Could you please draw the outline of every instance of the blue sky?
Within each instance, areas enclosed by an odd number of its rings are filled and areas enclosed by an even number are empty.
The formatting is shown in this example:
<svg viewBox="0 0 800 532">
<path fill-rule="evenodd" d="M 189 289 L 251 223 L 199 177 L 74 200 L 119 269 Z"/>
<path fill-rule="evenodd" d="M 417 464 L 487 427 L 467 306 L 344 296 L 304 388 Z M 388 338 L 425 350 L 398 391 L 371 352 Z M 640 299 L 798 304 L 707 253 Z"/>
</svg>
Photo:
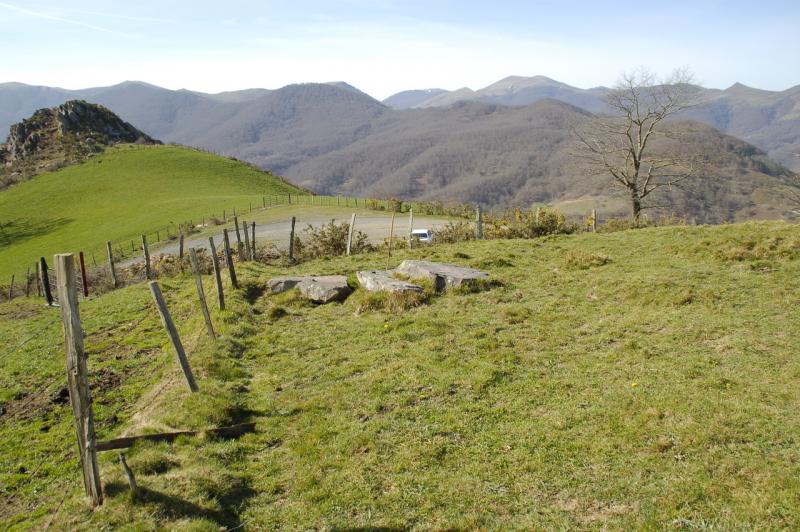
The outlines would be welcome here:
<svg viewBox="0 0 800 532">
<path fill-rule="evenodd" d="M 311 0 L 247 2 L 239 0 L 182 2 L 165 0 L 51 2 L 0 0 L 0 80 L 75 88 L 112 84 L 137 79 L 173 89 L 184 88 L 209 92 L 256 87 L 275 88 L 295 82 L 344 80 L 381 99 L 403 89 L 435 87 L 454 89 L 466 86 L 477 89 L 509 75 L 544 75 L 582 88 L 613 84 L 621 72 L 643 65 L 663 75 L 678 67 L 689 67 L 705 87 L 725 88 L 737 81 L 763 89 L 780 90 L 800 84 L 800 1 L 665 1 L 655 2 L 523 1 Z"/>
</svg>

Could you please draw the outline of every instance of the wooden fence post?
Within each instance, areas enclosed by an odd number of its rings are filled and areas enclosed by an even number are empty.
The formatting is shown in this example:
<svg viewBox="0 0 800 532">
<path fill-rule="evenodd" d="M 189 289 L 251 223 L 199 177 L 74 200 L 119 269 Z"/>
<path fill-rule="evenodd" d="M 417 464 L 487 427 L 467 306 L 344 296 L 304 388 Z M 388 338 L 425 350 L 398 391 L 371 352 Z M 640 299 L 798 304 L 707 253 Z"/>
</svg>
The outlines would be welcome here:
<svg viewBox="0 0 800 532">
<path fill-rule="evenodd" d="M 37 296 L 41 297 L 42 295 L 42 286 L 40 270 L 40 264 L 38 260 L 35 264 L 35 272 L 37 291 Z"/>
<path fill-rule="evenodd" d="M 252 245 L 251 260 L 255 261 L 256 259 L 256 239 L 255 235 L 256 223 L 252 222 L 251 226 L 251 230 L 252 234 L 251 237 Z"/>
<path fill-rule="evenodd" d="M 391 258 L 392 245 L 393 239 L 393 232 L 395 216 L 394 210 L 392 213 L 390 229 L 387 260 L 387 269 L 389 269 L 390 262 Z"/>
<path fill-rule="evenodd" d="M 294 262 L 294 247 L 295 227 L 296 219 L 293 215 L 291 222 L 291 226 L 289 244 L 289 261 L 290 263 Z"/>
<path fill-rule="evenodd" d="M 483 239 L 483 217 L 481 207 L 479 204 L 476 209 L 476 227 L 475 238 L 479 240 Z"/>
<path fill-rule="evenodd" d="M 184 238 L 185 238 L 183 233 L 181 233 L 179 239 L 179 259 L 183 259 L 184 253 Z"/>
<path fill-rule="evenodd" d="M 409 208 L 409 218 L 408 241 L 408 249 L 411 250 L 413 245 L 412 243 L 413 241 L 413 236 L 412 238 L 413 230 L 413 208 Z"/>
<path fill-rule="evenodd" d="M 237 251 L 240 261 L 244 261 L 245 259 L 243 251 L 243 247 L 238 220 L 238 216 L 235 213 L 235 208 L 234 210 L 234 221 L 235 231 L 237 243 Z"/>
<path fill-rule="evenodd" d="M 146 279 L 151 280 L 153 276 L 152 275 L 149 250 L 147 242 L 146 235 L 141 235 L 142 241 L 142 246 L 144 254 L 145 267 Z"/>
<path fill-rule="evenodd" d="M 223 229 L 223 234 L 224 252 L 226 260 L 226 266 L 227 266 L 231 282 L 234 289 L 238 289 L 238 283 L 233 262 L 230 246 L 230 242 L 228 233 L 227 229 Z"/>
<path fill-rule="evenodd" d="M 245 260 L 251 260 L 250 254 L 251 248 L 247 222 L 243 220 L 242 225 L 244 236 L 244 248 L 245 246 L 244 254 Z"/>
<path fill-rule="evenodd" d="M 14 282 L 15 280 L 15 274 L 12 274 L 11 278 L 11 282 L 9 286 L 8 299 L 10 301 L 12 299 Z"/>
<path fill-rule="evenodd" d="M 112 277 L 113 285 L 115 289 L 119 287 L 119 284 L 115 269 L 112 245 L 111 241 L 107 241 L 106 245 L 111 277 Z"/>
<path fill-rule="evenodd" d="M 181 368 L 190 391 L 197 392 L 198 388 L 193 375 L 178 333 L 165 302 L 157 281 L 150 281 L 149 286 L 161 318 L 162 323 L 166 330 L 177 356 L 179 364 Z"/>
<path fill-rule="evenodd" d="M 82 283 L 83 287 L 84 297 L 88 297 L 89 295 L 88 284 L 85 265 L 84 252 L 80 250 L 79 255 L 79 262 L 80 266 Z"/>
<path fill-rule="evenodd" d="M 79 452 L 86 494 L 91 498 L 92 507 L 102 504 L 103 498 L 96 452 L 96 443 L 92 408 L 83 338 L 78 302 L 74 266 L 73 254 L 60 254 L 55 256 L 56 266 L 57 286 L 63 324 L 66 358 L 66 367 L 70 401 L 75 421 Z"/>
<path fill-rule="evenodd" d="M 216 336 L 214 330 L 206 300 L 203 287 L 200 267 L 195 248 L 190 248 L 190 259 L 192 264 L 195 280 L 196 288 L 202 312 L 209 336 L 212 340 L 216 340 Z"/>
<path fill-rule="evenodd" d="M 591 219 L 592 223 L 592 232 L 596 234 L 597 228 L 597 214 L 596 209 L 592 209 Z"/>
<path fill-rule="evenodd" d="M 40 257 L 40 269 L 42 285 L 43 292 L 45 296 L 48 306 L 53 306 L 53 299 L 50 287 L 49 280 L 49 276 L 48 269 L 46 261 L 44 257 Z"/>
<path fill-rule="evenodd" d="M 213 237 L 209 237 L 209 243 L 212 257 L 212 263 L 215 277 L 217 293 L 218 305 L 220 310 L 225 310 L 224 295 L 219 262 Z"/>
<path fill-rule="evenodd" d="M 25 296 L 29 298 L 30 292 L 30 286 L 31 280 L 30 267 L 27 268 L 26 277 L 26 283 Z"/>
<path fill-rule="evenodd" d="M 352 240 L 354 229 L 354 225 L 356 217 L 356 213 L 352 213 L 351 218 L 350 225 L 348 230 L 348 234 L 346 250 L 346 255 L 349 256 L 351 255 L 351 250 Z"/>
</svg>

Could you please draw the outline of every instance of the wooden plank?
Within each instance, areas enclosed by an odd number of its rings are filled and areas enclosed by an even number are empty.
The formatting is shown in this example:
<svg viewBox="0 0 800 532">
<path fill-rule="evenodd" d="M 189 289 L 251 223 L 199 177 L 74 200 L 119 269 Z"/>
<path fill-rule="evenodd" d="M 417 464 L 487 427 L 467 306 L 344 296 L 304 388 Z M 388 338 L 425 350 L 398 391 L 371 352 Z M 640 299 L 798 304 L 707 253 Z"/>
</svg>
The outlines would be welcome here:
<svg viewBox="0 0 800 532">
<path fill-rule="evenodd" d="M 112 279 L 114 288 L 119 288 L 119 282 L 116 274 L 113 253 L 112 245 L 111 241 L 107 241 L 106 245 L 107 247 L 107 252 L 109 264 L 110 272 Z"/>
<path fill-rule="evenodd" d="M 231 283 L 234 289 L 238 289 L 238 283 L 237 279 L 231 251 L 230 246 L 230 241 L 227 229 L 223 229 L 223 234 L 224 252 L 226 260 L 226 265 L 228 270 Z"/>
<path fill-rule="evenodd" d="M 162 323 L 164 326 L 175 351 L 180 366 L 184 374 L 189 389 L 193 392 L 197 392 L 198 388 L 192 372 L 178 333 L 165 302 L 161 291 L 157 281 L 151 281 L 149 284 L 152 295 L 160 315 Z"/>
<path fill-rule="evenodd" d="M 354 230 L 354 226 L 356 217 L 356 213 L 352 213 L 351 218 L 350 225 L 348 231 L 348 235 L 346 249 L 346 255 L 349 256 L 351 255 L 351 251 L 352 239 Z"/>
<path fill-rule="evenodd" d="M 91 396 L 88 381 L 88 375 L 78 301 L 73 254 L 60 254 L 55 256 L 57 284 L 63 327 L 66 357 L 66 366 L 69 395 L 76 427 L 76 432 L 86 494 L 91 499 L 92 507 L 102 504 L 103 498 L 96 452 L 96 444 Z"/>
<path fill-rule="evenodd" d="M 217 293 L 218 305 L 220 310 L 225 310 L 224 292 L 222 282 L 220 267 L 214 240 L 213 237 L 209 237 L 209 243 L 211 252 L 212 264 L 214 272 Z"/>
<path fill-rule="evenodd" d="M 182 436 L 195 436 L 203 434 L 210 435 L 222 438 L 232 438 L 240 436 L 247 433 L 251 433 L 255 431 L 255 423 L 244 423 L 236 425 L 201 431 L 181 431 L 169 433 L 162 433 L 132 436 L 97 442 L 96 450 L 101 451 L 129 448 L 139 441 L 162 442 L 171 442 Z"/>
<path fill-rule="evenodd" d="M 202 283 L 202 279 L 200 267 L 195 247 L 190 249 L 190 258 L 194 274 L 197 293 L 208 334 L 211 340 L 216 340 L 216 336 L 214 330 L 206 300 Z"/>
<path fill-rule="evenodd" d="M 146 278 L 149 280 L 153 279 L 151 268 L 150 257 L 148 245 L 146 235 L 141 235 L 142 243 L 142 247 L 144 255 L 145 267 Z"/>
</svg>

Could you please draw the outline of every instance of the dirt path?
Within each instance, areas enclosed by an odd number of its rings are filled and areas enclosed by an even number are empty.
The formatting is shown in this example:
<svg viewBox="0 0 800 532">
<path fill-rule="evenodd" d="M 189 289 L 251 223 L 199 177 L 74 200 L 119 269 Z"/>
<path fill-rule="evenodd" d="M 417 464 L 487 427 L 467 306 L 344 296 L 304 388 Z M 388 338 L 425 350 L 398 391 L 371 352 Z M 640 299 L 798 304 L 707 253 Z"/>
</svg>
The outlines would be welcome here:
<svg viewBox="0 0 800 532">
<path fill-rule="evenodd" d="M 390 216 L 384 215 L 356 215 L 355 230 L 367 233 L 370 242 L 379 243 L 389 236 L 391 220 Z M 287 249 L 291 224 L 290 220 L 256 224 L 256 240 L 261 243 L 272 242 L 280 249 Z M 309 225 L 319 226 L 328 223 L 333 219 L 338 223 L 349 222 L 350 216 L 339 216 L 306 214 L 297 217 L 296 232 L 302 239 L 303 230 Z M 437 229 L 448 223 L 447 219 L 425 216 L 414 216 L 414 229 Z M 403 214 L 395 218 L 394 236 L 405 236 L 408 232 L 408 214 Z M 185 239 L 184 248 L 186 251 L 191 247 L 208 249 L 208 235 L 200 237 L 192 237 Z M 172 242 L 152 251 L 151 255 L 164 254 L 177 254 L 179 250 L 179 243 Z M 215 243 L 219 249 L 222 243 L 222 228 L 214 236 Z M 120 263 L 123 266 L 143 261 L 142 256 Z M 235 244 L 235 236 L 232 232 L 232 228 L 228 228 L 229 234 Z"/>
</svg>

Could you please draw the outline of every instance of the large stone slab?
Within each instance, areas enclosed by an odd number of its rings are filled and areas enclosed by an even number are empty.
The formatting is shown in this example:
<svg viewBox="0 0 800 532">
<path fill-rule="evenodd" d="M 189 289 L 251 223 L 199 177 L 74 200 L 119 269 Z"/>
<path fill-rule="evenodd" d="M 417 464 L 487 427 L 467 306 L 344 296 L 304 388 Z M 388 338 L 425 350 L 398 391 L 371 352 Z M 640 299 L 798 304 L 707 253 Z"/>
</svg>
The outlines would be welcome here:
<svg viewBox="0 0 800 532">
<path fill-rule="evenodd" d="M 339 275 L 333 275 L 331 276 L 318 276 L 310 277 L 300 282 L 297 286 L 302 294 L 309 299 L 318 303 L 327 303 L 333 301 L 343 301 L 352 291 L 347 282 L 347 277 Z"/>
<path fill-rule="evenodd" d="M 275 294 L 284 292 L 292 289 L 305 280 L 310 279 L 310 276 L 296 276 L 294 277 L 288 276 L 274 278 L 267 281 L 267 286 L 271 293 Z"/>
<path fill-rule="evenodd" d="M 356 275 L 359 282 L 367 291 L 412 292 L 423 292 L 422 287 L 392 277 L 392 271 L 386 270 L 374 270 L 372 271 L 358 271 Z"/>
<path fill-rule="evenodd" d="M 332 301 L 340 301 L 346 298 L 352 291 L 347 283 L 347 277 L 339 275 L 331 275 L 329 276 L 287 276 L 277 277 L 269 280 L 266 284 L 271 293 L 275 294 L 284 292 L 294 288 L 298 288 L 302 295 L 313 301 L 320 303 L 326 303 Z"/>
<path fill-rule="evenodd" d="M 412 279 L 420 279 L 427 278 L 433 281 L 437 291 L 443 291 L 467 283 L 489 278 L 488 274 L 479 270 L 450 264 L 439 263 L 415 260 L 404 260 L 395 271 L 404 275 Z"/>
</svg>

